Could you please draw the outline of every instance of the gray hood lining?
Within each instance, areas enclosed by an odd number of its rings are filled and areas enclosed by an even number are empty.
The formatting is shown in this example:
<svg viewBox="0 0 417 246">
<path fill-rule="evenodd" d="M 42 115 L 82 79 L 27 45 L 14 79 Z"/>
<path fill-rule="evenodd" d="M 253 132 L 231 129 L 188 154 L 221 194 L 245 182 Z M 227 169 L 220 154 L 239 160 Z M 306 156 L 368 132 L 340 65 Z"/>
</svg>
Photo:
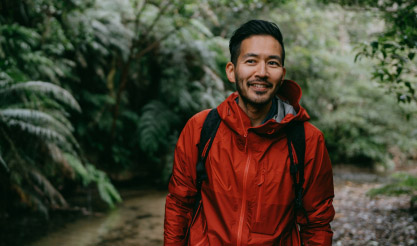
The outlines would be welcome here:
<svg viewBox="0 0 417 246">
<path fill-rule="evenodd" d="M 276 115 L 273 116 L 273 118 L 276 122 L 280 123 L 284 118 L 287 114 L 291 114 L 296 115 L 297 113 L 294 108 L 293 106 L 277 97 L 274 98 L 277 100 L 277 111 Z"/>
</svg>

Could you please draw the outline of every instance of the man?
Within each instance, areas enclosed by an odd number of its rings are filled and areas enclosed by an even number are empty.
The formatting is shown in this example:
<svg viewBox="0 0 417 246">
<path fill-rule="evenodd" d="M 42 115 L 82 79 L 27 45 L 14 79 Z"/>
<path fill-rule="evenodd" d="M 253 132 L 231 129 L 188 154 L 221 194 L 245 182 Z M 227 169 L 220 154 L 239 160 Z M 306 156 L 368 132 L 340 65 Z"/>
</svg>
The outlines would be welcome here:
<svg viewBox="0 0 417 246">
<path fill-rule="evenodd" d="M 207 180 L 201 185 L 201 201 L 193 218 L 193 207 L 197 196 L 196 179 L 197 148 L 203 124 L 210 110 L 202 111 L 191 118 L 184 128 L 177 143 L 172 177 L 170 181 L 166 205 L 164 241 L 165 245 L 302 245 L 332 245 L 332 231 L 329 224 L 335 215 L 332 200 L 334 196 L 332 170 L 322 133 L 307 121 L 309 117 L 306 111 L 299 104 L 301 89 L 294 81 L 284 80 L 286 70 L 284 66 L 285 52 L 281 32 L 275 24 L 265 21 L 253 20 L 246 23 L 236 30 L 230 41 L 231 62 L 226 65 L 226 74 L 231 83 L 235 83 L 237 91 L 231 95 L 217 107 L 221 121 L 209 152 L 205 165 Z M 294 181 L 290 173 L 290 152 L 287 142 L 285 126 L 294 121 L 304 122 L 305 137 L 304 186 L 302 200 L 305 213 L 294 208 Z"/>
</svg>

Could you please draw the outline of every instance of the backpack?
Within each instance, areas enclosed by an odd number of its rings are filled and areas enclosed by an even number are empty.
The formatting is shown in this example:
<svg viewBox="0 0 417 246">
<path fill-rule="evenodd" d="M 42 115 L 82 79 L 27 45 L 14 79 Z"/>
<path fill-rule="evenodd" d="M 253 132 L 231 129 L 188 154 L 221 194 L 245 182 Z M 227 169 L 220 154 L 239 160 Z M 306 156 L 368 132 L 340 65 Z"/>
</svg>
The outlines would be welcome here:
<svg viewBox="0 0 417 246">
<path fill-rule="evenodd" d="M 287 137 L 287 142 L 291 165 L 290 166 L 290 173 L 294 181 L 295 195 L 294 205 L 296 210 L 301 210 L 303 212 L 308 224 L 309 222 L 306 211 L 303 206 L 302 197 L 304 180 L 304 167 L 305 145 L 305 132 L 303 122 L 299 121 L 295 121 L 288 124 L 285 129 Z M 207 175 L 205 165 L 207 157 L 221 121 L 217 108 L 213 108 L 209 113 L 204 122 L 200 135 L 200 142 L 198 145 L 198 160 L 196 166 L 196 184 L 197 192 L 192 215 L 192 222 L 195 218 L 195 216 L 201 201 L 201 188 L 203 181 L 207 180 Z M 298 164 L 295 164 L 293 156 L 293 150 L 292 145 L 295 150 L 298 162 Z"/>
</svg>

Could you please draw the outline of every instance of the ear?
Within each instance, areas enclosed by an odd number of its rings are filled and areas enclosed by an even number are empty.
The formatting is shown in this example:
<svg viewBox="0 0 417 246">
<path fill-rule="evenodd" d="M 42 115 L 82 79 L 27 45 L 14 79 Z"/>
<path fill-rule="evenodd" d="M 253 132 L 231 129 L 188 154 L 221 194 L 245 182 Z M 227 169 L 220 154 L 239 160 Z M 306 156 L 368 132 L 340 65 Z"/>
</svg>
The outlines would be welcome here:
<svg viewBox="0 0 417 246">
<path fill-rule="evenodd" d="M 283 74 L 281 79 L 280 86 L 281 86 L 285 78 L 286 72 L 286 68 L 285 67 L 281 68 L 283 69 Z"/>
<path fill-rule="evenodd" d="M 226 66 L 226 73 L 227 77 L 230 82 L 234 83 L 236 82 L 235 79 L 235 67 L 233 63 L 232 62 L 228 62 Z"/>
</svg>

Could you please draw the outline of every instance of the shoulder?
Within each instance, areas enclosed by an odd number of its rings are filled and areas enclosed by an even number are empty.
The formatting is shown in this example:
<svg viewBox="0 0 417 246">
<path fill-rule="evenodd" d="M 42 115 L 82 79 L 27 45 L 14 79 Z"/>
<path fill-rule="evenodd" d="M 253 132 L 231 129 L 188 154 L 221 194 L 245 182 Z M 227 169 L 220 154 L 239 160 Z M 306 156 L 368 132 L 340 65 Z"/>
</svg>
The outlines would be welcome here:
<svg viewBox="0 0 417 246">
<path fill-rule="evenodd" d="M 306 142 L 313 141 L 315 142 L 324 140 L 324 136 L 321 130 L 320 130 L 315 126 L 309 122 L 305 121 L 304 124 L 305 134 Z"/>
<path fill-rule="evenodd" d="M 189 127 L 201 129 L 208 114 L 211 110 L 212 109 L 207 109 L 202 111 L 201 111 L 192 116 L 188 121 L 186 125 L 187 126 Z"/>
<path fill-rule="evenodd" d="M 182 135 L 198 137 L 200 136 L 199 131 L 200 133 L 204 123 L 204 122 L 207 117 L 207 116 L 211 109 L 208 109 L 201 111 L 192 116 L 187 122 L 185 126 L 182 131 Z"/>
</svg>

